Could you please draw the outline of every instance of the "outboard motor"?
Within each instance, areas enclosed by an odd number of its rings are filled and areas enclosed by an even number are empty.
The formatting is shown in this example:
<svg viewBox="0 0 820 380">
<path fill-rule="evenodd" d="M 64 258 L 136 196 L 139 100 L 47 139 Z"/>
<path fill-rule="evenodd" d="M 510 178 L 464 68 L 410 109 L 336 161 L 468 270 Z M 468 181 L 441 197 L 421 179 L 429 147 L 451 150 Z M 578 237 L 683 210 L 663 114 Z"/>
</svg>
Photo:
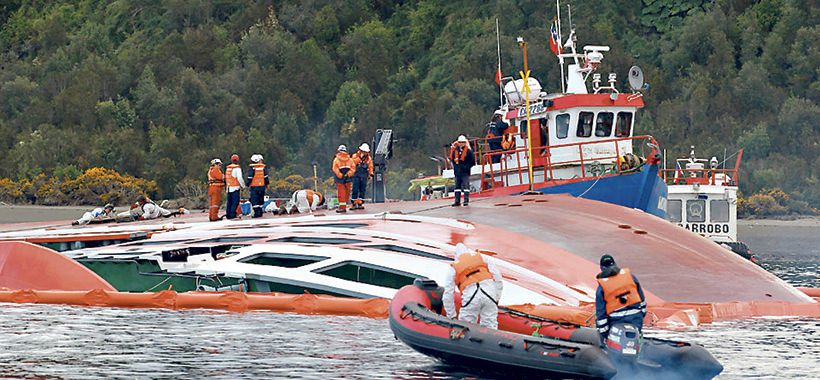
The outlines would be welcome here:
<svg viewBox="0 0 820 380">
<path fill-rule="evenodd" d="M 430 301 L 431 306 L 430 309 L 439 314 L 443 314 L 443 304 L 442 300 L 444 289 L 433 280 L 429 279 L 418 278 L 413 281 L 414 286 L 422 290 L 426 294 Z"/>
<path fill-rule="evenodd" d="M 614 361 L 630 363 L 636 363 L 640 352 L 642 337 L 640 330 L 635 326 L 631 324 L 614 324 L 610 329 L 606 341 L 606 350 Z"/>
</svg>

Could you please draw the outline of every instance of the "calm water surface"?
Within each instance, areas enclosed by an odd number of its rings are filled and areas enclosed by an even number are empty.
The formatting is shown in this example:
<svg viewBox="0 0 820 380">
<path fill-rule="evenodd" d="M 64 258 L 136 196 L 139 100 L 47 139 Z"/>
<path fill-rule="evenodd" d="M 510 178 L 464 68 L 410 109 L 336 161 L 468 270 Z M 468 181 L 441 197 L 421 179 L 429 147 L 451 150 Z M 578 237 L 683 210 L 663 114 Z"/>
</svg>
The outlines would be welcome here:
<svg viewBox="0 0 820 380">
<path fill-rule="evenodd" d="M 354 379 L 439 379 L 483 377 L 487 374 L 469 374 L 437 363 L 395 340 L 385 321 L 353 317 L 326 317 L 263 313 L 240 314 L 210 311 L 182 311 L 87 308 L 40 305 L 0 304 L 0 377 L 51 379 L 211 378 L 216 379 L 256 378 Z M 704 345 L 726 368 L 720 379 L 818 379 L 820 371 L 820 320 L 758 319 L 714 324 L 695 331 L 684 332 L 648 331 L 648 335 L 692 341 Z M 817 231 L 777 227 L 755 227 L 753 231 L 741 227 L 740 235 L 763 260 L 765 266 L 789 282 L 802 286 L 818 286 L 820 247 Z"/>
</svg>

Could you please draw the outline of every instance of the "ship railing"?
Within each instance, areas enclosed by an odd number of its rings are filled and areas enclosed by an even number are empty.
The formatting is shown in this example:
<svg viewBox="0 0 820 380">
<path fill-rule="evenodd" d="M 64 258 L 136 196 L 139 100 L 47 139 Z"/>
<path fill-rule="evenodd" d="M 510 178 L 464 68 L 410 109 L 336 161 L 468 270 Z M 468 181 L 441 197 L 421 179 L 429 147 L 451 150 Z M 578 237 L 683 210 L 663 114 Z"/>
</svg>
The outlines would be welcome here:
<svg viewBox="0 0 820 380">
<path fill-rule="evenodd" d="M 743 153 L 742 149 L 738 151 L 735 165 L 731 168 L 685 168 L 663 169 L 658 172 L 667 185 L 694 185 L 692 184 L 707 185 L 738 186 L 740 177 L 739 168 Z"/>
<path fill-rule="evenodd" d="M 626 146 L 636 146 L 635 142 L 645 142 L 653 151 L 646 156 L 654 156 L 658 150 L 658 144 L 650 134 L 630 137 L 603 139 L 585 142 L 529 147 L 519 147 L 508 150 L 485 150 L 475 159 L 481 166 L 481 191 L 491 190 L 495 188 L 512 186 L 510 179 L 517 179 L 517 185 L 529 184 L 529 164 L 527 160 L 532 157 L 533 163 L 533 185 L 571 178 L 556 178 L 555 170 L 568 167 L 575 167 L 580 168 L 580 173 L 573 176 L 572 180 L 580 181 L 586 179 L 620 175 L 626 172 L 633 172 L 637 168 L 628 168 L 621 164 L 623 154 L 630 153 Z M 591 153 L 585 152 L 585 147 L 607 144 L 614 147 L 614 154 L 605 152 Z M 555 159 L 551 153 L 555 149 L 560 149 L 564 152 L 577 149 L 577 155 L 573 154 L 568 159 L 565 153 L 562 159 Z M 492 163 L 494 157 L 499 157 L 498 162 Z M 479 144 L 481 139 L 476 139 Z"/>
</svg>

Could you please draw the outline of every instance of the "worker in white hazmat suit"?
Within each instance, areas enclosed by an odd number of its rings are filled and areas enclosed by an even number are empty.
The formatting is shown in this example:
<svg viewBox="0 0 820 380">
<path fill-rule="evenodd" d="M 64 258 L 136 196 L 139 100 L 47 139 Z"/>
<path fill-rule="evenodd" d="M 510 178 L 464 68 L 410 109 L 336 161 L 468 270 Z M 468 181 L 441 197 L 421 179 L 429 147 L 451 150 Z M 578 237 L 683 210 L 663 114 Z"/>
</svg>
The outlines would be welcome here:
<svg viewBox="0 0 820 380">
<path fill-rule="evenodd" d="M 498 302 L 502 293 L 503 285 L 501 273 L 493 261 L 459 243 L 456 247 L 455 258 L 446 276 L 444 286 L 443 302 L 447 317 L 456 318 L 456 309 L 454 299 L 454 293 L 457 286 L 461 294 L 461 309 L 457 316 L 459 320 L 474 323 L 479 323 L 485 327 L 497 329 Z"/>
<path fill-rule="evenodd" d="M 72 225 L 84 225 L 89 223 L 94 220 L 102 220 L 106 218 L 110 218 L 114 216 L 115 210 L 114 206 L 109 203 L 103 207 L 99 207 L 92 210 L 93 211 L 85 212 L 81 218 L 73 222 Z"/>
</svg>

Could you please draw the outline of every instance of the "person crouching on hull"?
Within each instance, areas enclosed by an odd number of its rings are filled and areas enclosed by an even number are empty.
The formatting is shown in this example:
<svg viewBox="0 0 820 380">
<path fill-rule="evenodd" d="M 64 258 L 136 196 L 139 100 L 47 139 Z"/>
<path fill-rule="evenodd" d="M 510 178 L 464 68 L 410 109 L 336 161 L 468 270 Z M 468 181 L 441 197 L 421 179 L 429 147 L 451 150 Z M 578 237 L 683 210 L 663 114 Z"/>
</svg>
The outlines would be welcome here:
<svg viewBox="0 0 820 380">
<path fill-rule="evenodd" d="M 450 160 L 452 161 L 455 181 L 455 200 L 452 206 L 461 206 L 462 192 L 464 197 L 464 206 L 469 206 L 470 184 L 470 180 L 471 169 L 475 163 L 475 157 L 467 139 L 464 135 L 460 135 L 457 140 L 451 145 L 450 152 Z"/>
<path fill-rule="evenodd" d="M 466 322 L 477 323 L 488 328 L 497 329 L 498 302 L 501 296 L 503 285 L 501 273 L 493 262 L 486 259 L 480 253 L 470 250 L 464 244 L 460 243 L 456 246 L 455 260 L 451 265 L 445 278 L 444 291 L 442 298 L 447 317 L 456 318 L 456 311 L 454 299 L 455 288 L 458 287 L 461 294 L 461 307 L 458 313 L 458 319 Z"/>
<path fill-rule="evenodd" d="M 324 204 L 324 198 L 321 193 L 308 189 L 302 189 L 304 190 L 299 190 L 293 193 L 291 198 L 283 208 L 281 214 L 305 213 L 311 213 Z"/>
<path fill-rule="evenodd" d="M 260 154 L 255 154 L 251 156 L 251 162 L 247 178 L 250 189 L 250 200 L 253 210 L 253 218 L 261 217 L 263 213 L 263 209 L 265 193 L 266 188 L 269 184 L 269 174 L 267 166 L 263 162 L 263 156 Z"/>
<path fill-rule="evenodd" d="M 636 327 L 640 333 L 642 329 L 643 321 L 646 314 L 646 304 L 644 294 L 637 278 L 626 268 L 620 269 L 612 256 L 606 254 L 601 257 L 600 262 L 601 273 L 596 276 L 599 285 L 596 294 L 596 323 L 602 345 L 606 345 L 606 339 L 611 326 L 618 324 L 630 324 Z"/>
<path fill-rule="evenodd" d="M 355 173 L 353 178 L 352 195 L 352 200 L 353 204 L 351 209 L 364 210 L 364 200 L 366 196 L 366 191 L 368 179 L 373 176 L 374 172 L 373 162 L 370 153 L 370 146 L 366 143 L 362 143 L 358 152 L 354 154 L 353 158 L 355 166 Z"/>
<path fill-rule="evenodd" d="M 352 185 L 352 181 L 355 171 L 354 172 L 355 165 L 354 161 L 349 155 L 345 145 L 340 145 L 337 150 L 337 153 L 332 164 L 332 170 L 335 176 L 335 180 L 337 187 L 337 195 L 339 203 L 339 207 L 335 212 L 344 213 L 347 211 L 347 204 L 349 200 Z"/>
<path fill-rule="evenodd" d="M 217 221 L 221 219 L 218 214 L 221 203 L 221 198 L 225 188 L 225 177 L 222 171 L 222 161 L 217 158 L 211 161 L 210 168 L 207 175 L 208 176 L 209 214 L 209 221 Z"/>
</svg>

